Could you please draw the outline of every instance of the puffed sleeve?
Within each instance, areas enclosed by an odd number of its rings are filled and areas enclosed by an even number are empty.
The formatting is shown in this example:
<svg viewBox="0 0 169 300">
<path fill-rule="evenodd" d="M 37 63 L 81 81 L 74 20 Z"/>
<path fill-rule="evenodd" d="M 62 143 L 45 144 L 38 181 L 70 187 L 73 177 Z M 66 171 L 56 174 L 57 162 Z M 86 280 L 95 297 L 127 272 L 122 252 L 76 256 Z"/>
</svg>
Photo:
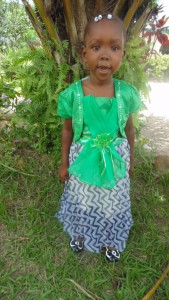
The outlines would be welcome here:
<svg viewBox="0 0 169 300">
<path fill-rule="evenodd" d="M 131 94 L 129 106 L 129 114 L 130 114 L 134 113 L 138 111 L 142 108 L 142 104 L 139 92 L 138 91 L 134 86 L 130 85 L 131 90 Z"/>
<path fill-rule="evenodd" d="M 62 92 L 61 92 L 58 98 L 58 102 L 57 115 L 64 119 L 68 119 L 72 118 L 72 100 L 71 93 L 70 93 L 66 90 Z"/>
</svg>

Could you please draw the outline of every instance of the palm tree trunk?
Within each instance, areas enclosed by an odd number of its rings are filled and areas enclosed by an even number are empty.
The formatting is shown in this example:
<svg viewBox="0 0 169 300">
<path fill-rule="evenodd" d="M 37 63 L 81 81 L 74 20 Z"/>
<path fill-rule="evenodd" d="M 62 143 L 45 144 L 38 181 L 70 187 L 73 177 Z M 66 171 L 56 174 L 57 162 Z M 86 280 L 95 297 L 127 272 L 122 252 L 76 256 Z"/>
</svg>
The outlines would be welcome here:
<svg viewBox="0 0 169 300">
<path fill-rule="evenodd" d="M 97 14 L 95 13 L 101 12 L 104 7 L 104 3 L 105 5 L 104 0 L 96 0 L 95 5 L 95 9 L 94 13 Z"/>
<path fill-rule="evenodd" d="M 85 0 L 64 0 L 62 1 L 58 0 L 55 2 L 45 0 L 50 7 L 49 11 L 45 5 L 44 0 L 33 0 L 38 11 L 34 11 L 30 5 L 28 4 L 27 0 L 22 0 L 26 11 L 36 31 L 42 42 L 42 44 L 46 52 L 49 57 L 53 56 L 59 65 L 61 61 L 68 59 L 68 63 L 70 63 L 72 54 L 76 51 L 77 42 L 83 42 L 84 29 L 88 19 L 95 13 L 101 11 L 111 10 L 114 14 L 118 16 L 125 11 L 128 6 L 128 2 L 125 0 L 97 0 L 93 1 Z M 133 17 L 140 6 L 145 0 L 133 0 L 130 8 L 127 12 L 124 18 L 124 22 L 127 29 L 132 24 L 130 32 L 134 35 L 137 36 L 151 11 L 151 4 L 149 5 L 141 16 L 135 24 L 133 21 Z M 64 29 L 67 33 L 67 38 L 70 42 L 70 50 L 69 55 L 65 59 L 61 38 L 63 35 L 65 39 Z M 63 26 L 58 26 L 55 23 L 59 20 Z M 51 17 L 51 12 L 56 12 L 52 15 Z M 80 56 L 77 56 L 79 60 L 80 60 Z M 46 29 L 44 31 L 44 24 Z M 57 21 L 53 22 L 53 19 Z"/>
<path fill-rule="evenodd" d="M 113 11 L 113 14 L 117 16 L 119 16 L 121 12 L 122 11 L 125 4 L 127 0 L 119 0 L 116 5 Z"/>
<path fill-rule="evenodd" d="M 77 31 L 80 43 L 81 41 L 82 43 L 84 34 L 84 29 L 87 23 L 87 18 L 85 8 L 85 0 L 76 0 L 76 4 L 75 11 L 77 17 L 76 20 Z"/>
<path fill-rule="evenodd" d="M 75 22 L 75 18 L 74 18 L 72 2 L 71 0 L 63 0 L 64 11 L 65 17 L 66 26 L 68 35 L 69 36 L 72 47 L 76 45 L 77 43 L 77 39 L 78 39 L 77 35 L 77 31 Z"/>
<path fill-rule="evenodd" d="M 133 28 L 132 33 L 135 36 L 137 36 L 140 32 L 142 30 L 143 26 L 144 25 L 152 10 L 152 6 L 150 3 L 146 8 L 143 14 L 142 14 L 138 20 L 135 24 Z"/>
<path fill-rule="evenodd" d="M 51 18 L 46 12 L 44 8 L 44 4 L 42 0 L 33 0 L 38 10 L 44 24 L 46 28 L 50 38 L 53 42 L 56 48 L 53 50 L 60 52 L 62 50 L 63 50 L 62 46 L 61 41 L 58 34 L 56 30 L 53 22 Z M 60 57 L 59 53 L 58 53 L 57 57 L 55 54 L 55 58 L 57 59 L 57 63 L 60 64 L 61 57 Z"/>
<path fill-rule="evenodd" d="M 124 19 L 124 23 L 127 29 L 128 29 L 129 26 L 135 13 L 140 5 L 142 4 L 144 0 L 134 0 L 134 1 L 131 7 L 128 11 Z"/>
<path fill-rule="evenodd" d="M 52 55 L 51 49 L 46 43 L 46 37 L 43 32 L 43 30 L 39 21 L 34 11 L 30 5 L 26 0 L 22 0 L 23 4 L 25 8 L 25 10 L 32 24 L 40 39 L 42 43 L 44 49 L 46 53 L 49 58 L 53 56 Z"/>
</svg>

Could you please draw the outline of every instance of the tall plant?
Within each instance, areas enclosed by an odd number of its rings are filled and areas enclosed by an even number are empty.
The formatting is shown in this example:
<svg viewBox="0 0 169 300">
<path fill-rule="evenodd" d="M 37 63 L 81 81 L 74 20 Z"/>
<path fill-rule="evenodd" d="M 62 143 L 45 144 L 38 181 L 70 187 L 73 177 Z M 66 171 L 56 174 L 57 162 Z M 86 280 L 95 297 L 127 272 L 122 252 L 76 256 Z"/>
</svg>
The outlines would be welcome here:
<svg viewBox="0 0 169 300">
<path fill-rule="evenodd" d="M 77 80 L 79 74 L 71 66 L 64 61 L 58 66 L 55 62 L 54 58 L 46 56 L 46 53 L 42 47 L 38 47 L 33 51 L 29 48 L 25 48 L 8 50 L 6 53 L 1 56 L 0 71 L 0 108 L 6 111 L 13 107 L 15 113 L 12 119 L 13 125 L 20 124 L 26 136 L 32 139 L 32 144 L 41 151 L 51 151 L 52 149 L 56 150 L 58 146 L 58 137 L 60 130 L 60 123 L 57 121 L 56 112 L 57 94 L 63 89 L 67 87 L 68 83 L 65 79 L 71 71 L 72 80 Z M 68 51 L 68 44 L 64 42 L 63 46 L 65 51 Z"/>
<path fill-rule="evenodd" d="M 77 47 L 77 45 L 83 41 L 83 33 L 85 25 L 92 15 L 95 15 L 100 12 L 108 12 L 116 15 L 123 19 L 125 25 L 128 30 L 128 37 L 132 32 L 137 35 L 141 30 L 144 23 L 154 10 L 154 0 L 132 0 L 128 1 L 124 0 L 97 0 L 93 1 L 85 0 L 73 0 L 53 1 L 33 0 L 35 5 L 35 10 L 26 0 L 22 0 L 26 11 L 36 31 L 42 42 L 42 44 L 48 56 L 53 56 L 58 64 L 64 59 L 71 64 L 74 64 L 74 51 Z M 68 55 L 62 53 L 63 48 L 62 45 L 63 40 L 69 40 L 69 51 Z M 136 27 L 137 20 L 139 20 L 139 25 Z M 144 18 L 140 19 L 143 14 Z"/>
<path fill-rule="evenodd" d="M 31 23 L 27 16 L 26 16 L 24 7 L 23 6 L 19 1 L 20 0 L 14 0 L 10 1 L 6 0 L 0 0 L 0 49 L 1 51 L 5 51 L 7 49 L 15 47 L 18 48 L 22 46 L 23 46 L 25 40 L 29 39 L 36 38 L 36 34 L 31 25 Z"/>
<path fill-rule="evenodd" d="M 147 39 L 147 44 L 151 44 L 152 45 L 150 49 L 149 56 L 150 56 L 150 58 L 154 51 L 154 47 L 157 40 L 162 46 L 166 46 L 169 47 L 169 40 L 168 35 L 164 33 L 164 30 L 168 27 L 165 27 L 166 24 L 169 18 L 169 17 L 163 16 L 162 18 L 158 20 L 156 19 L 150 19 L 152 20 L 148 23 L 149 27 L 149 30 L 146 26 L 144 29 L 142 33 L 142 36 Z"/>
</svg>

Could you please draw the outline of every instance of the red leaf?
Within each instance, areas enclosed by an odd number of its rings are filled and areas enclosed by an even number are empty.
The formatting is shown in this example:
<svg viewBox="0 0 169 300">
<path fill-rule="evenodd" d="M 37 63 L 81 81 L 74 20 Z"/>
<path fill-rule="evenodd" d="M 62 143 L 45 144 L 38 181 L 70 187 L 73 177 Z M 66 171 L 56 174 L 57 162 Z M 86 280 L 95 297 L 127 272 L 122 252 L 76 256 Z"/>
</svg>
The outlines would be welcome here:
<svg viewBox="0 0 169 300">
<path fill-rule="evenodd" d="M 151 35 L 150 31 L 148 31 L 144 33 L 143 36 L 144 37 L 149 37 Z"/>
<path fill-rule="evenodd" d="M 164 40 L 163 40 L 162 36 L 158 35 L 160 36 L 157 36 L 157 39 L 162 46 L 164 44 Z"/>
<path fill-rule="evenodd" d="M 168 36 L 165 34 L 163 34 L 164 43 L 165 45 L 168 40 Z"/>
<path fill-rule="evenodd" d="M 169 17 L 167 17 L 163 16 L 160 20 L 157 21 L 156 26 L 158 28 L 159 28 L 163 27 L 166 23 L 168 21 Z"/>
<path fill-rule="evenodd" d="M 147 31 L 143 33 L 143 37 L 144 37 L 147 38 L 145 37 L 151 38 L 155 33 L 152 31 Z"/>
<path fill-rule="evenodd" d="M 163 45 L 167 44 L 168 40 L 168 38 L 166 34 L 162 34 L 160 31 L 157 36 L 158 41 Z"/>
</svg>

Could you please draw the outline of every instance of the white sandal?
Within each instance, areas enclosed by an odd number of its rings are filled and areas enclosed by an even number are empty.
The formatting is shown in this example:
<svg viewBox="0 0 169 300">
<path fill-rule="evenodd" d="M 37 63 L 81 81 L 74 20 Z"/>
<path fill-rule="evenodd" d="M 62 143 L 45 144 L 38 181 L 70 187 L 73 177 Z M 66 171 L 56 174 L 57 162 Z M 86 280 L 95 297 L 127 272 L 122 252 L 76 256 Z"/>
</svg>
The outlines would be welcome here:
<svg viewBox="0 0 169 300">
<path fill-rule="evenodd" d="M 111 262 L 116 261 L 118 261 L 120 258 L 120 252 L 119 251 L 115 249 L 111 249 L 107 247 L 106 248 L 106 252 L 105 256 L 106 254 L 106 259 Z"/>
<path fill-rule="evenodd" d="M 81 241 L 73 240 L 73 238 L 70 242 L 70 244 L 69 244 L 71 248 L 74 252 L 81 252 L 83 250 L 84 246 L 84 241 L 83 240 Z"/>
</svg>

